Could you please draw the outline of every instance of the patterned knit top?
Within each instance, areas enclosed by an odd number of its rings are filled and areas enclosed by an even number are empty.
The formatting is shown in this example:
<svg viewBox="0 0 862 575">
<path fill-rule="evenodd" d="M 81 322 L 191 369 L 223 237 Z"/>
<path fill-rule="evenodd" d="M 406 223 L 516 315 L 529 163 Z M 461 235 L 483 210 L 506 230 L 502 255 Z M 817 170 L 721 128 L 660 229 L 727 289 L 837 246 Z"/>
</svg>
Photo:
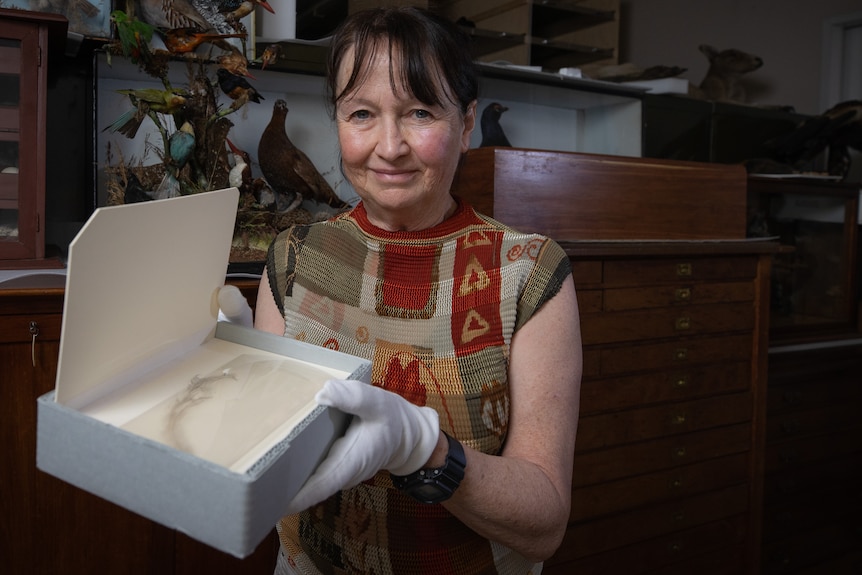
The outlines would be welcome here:
<svg viewBox="0 0 862 575">
<path fill-rule="evenodd" d="M 491 455 L 501 452 L 508 428 L 509 401 L 507 372 L 509 348 L 514 333 L 547 301 L 556 294 L 571 271 L 565 252 L 554 242 L 542 236 L 519 233 L 481 214 L 461 200 L 454 215 L 435 227 L 417 232 L 389 232 L 371 225 L 362 204 L 326 222 L 292 227 L 282 232 L 271 245 L 267 259 L 268 276 L 277 303 L 284 316 L 286 336 L 372 360 L 372 383 L 400 394 L 415 404 L 431 406 L 438 411 L 442 429 L 468 446 Z M 301 573 L 341 574 L 346 573 L 470 575 L 479 574 L 524 575 L 542 570 L 514 551 L 480 537 L 439 505 L 424 505 L 394 489 L 386 471 L 297 515 L 283 518 L 278 529 L 291 563 Z"/>
</svg>

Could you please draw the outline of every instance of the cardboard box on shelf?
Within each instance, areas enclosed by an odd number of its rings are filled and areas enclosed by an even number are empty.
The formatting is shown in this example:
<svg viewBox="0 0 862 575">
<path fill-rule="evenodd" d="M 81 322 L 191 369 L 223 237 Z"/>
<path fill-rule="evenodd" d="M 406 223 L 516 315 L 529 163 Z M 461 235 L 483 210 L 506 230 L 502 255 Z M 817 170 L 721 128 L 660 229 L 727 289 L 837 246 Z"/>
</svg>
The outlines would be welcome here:
<svg viewBox="0 0 862 575">
<path fill-rule="evenodd" d="M 340 352 L 218 321 L 217 291 L 224 284 L 238 196 L 235 188 L 173 199 L 97 209 L 70 246 L 56 390 L 38 398 L 37 466 L 46 472 L 148 518 L 237 557 L 248 556 L 273 528 L 287 505 L 349 422 L 347 414 L 315 404 L 314 395 L 328 377 L 370 380 L 370 362 Z"/>
</svg>

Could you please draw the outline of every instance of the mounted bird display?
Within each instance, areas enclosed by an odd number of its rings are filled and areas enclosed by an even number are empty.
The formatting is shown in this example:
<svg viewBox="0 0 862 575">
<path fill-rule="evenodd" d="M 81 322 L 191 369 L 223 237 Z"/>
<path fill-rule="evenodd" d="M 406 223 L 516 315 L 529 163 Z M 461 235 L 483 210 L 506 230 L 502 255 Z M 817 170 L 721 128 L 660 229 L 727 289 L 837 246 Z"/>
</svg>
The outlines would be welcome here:
<svg viewBox="0 0 862 575">
<path fill-rule="evenodd" d="M 216 6 L 218 11 L 229 21 L 238 21 L 251 13 L 258 6 L 274 14 L 275 12 L 271 5 L 265 0 L 212 0 Z"/>
<path fill-rule="evenodd" d="M 349 204 L 340 199 L 304 152 L 295 145 L 288 136 L 285 125 L 288 112 L 286 100 L 280 99 L 274 103 L 272 116 L 261 136 L 258 148 L 258 160 L 262 174 L 275 193 L 277 198 L 289 198 L 289 201 L 280 200 L 278 205 L 293 205 L 298 200 L 309 200 L 340 209 L 350 207 Z"/>
<path fill-rule="evenodd" d="M 214 26 L 206 19 L 192 0 L 137 0 L 138 10 L 141 19 L 157 28 L 166 29 L 193 27 L 205 31 L 213 30 Z"/>
<path fill-rule="evenodd" d="M 509 109 L 498 102 L 492 102 L 485 107 L 482 113 L 480 121 L 480 126 L 482 139 L 479 147 L 512 147 L 500 123 L 501 115 Z"/>
<path fill-rule="evenodd" d="M 263 70 L 269 65 L 277 61 L 281 55 L 283 50 L 281 45 L 277 43 L 274 43 L 267 45 L 261 54 L 260 59 L 261 69 Z"/>
<path fill-rule="evenodd" d="M 248 70 L 248 59 L 238 50 L 234 48 L 231 50 L 218 56 L 216 61 L 220 67 L 225 69 L 232 74 L 240 76 L 244 76 L 252 79 L 256 79 Z"/>
<path fill-rule="evenodd" d="M 245 39 L 246 33 L 233 33 L 225 34 L 209 32 L 203 32 L 199 28 L 191 27 L 179 27 L 181 28 L 163 29 L 158 29 L 159 33 L 162 38 L 166 48 L 171 54 L 185 54 L 193 52 L 201 45 L 205 43 L 210 43 L 215 44 L 224 49 L 229 51 L 232 47 L 225 39 L 238 38 Z"/>
<path fill-rule="evenodd" d="M 219 113 L 220 117 L 238 109 L 250 101 L 256 103 L 258 103 L 265 98 L 247 81 L 245 77 L 235 74 L 224 68 L 217 69 L 217 78 L 218 84 L 223 93 L 227 95 L 232 101 L 230 108 Z"/>
<path fill-rule="evenodd" d="M 117 92 L 128 96 L 134 108 L 126 112 L 103 130 L 120 132 L 130 138 L 134 138 L 143 120 L 153 113 L 173 114 L 179 112 L 187 102 L 188 92 L 176 90 L 164 90 L 153 88 L 146 88 L 142 89 L 136 89 L 118 90 Z M 157 118 L 152 120 L 158 124 Z"/>
</svg>

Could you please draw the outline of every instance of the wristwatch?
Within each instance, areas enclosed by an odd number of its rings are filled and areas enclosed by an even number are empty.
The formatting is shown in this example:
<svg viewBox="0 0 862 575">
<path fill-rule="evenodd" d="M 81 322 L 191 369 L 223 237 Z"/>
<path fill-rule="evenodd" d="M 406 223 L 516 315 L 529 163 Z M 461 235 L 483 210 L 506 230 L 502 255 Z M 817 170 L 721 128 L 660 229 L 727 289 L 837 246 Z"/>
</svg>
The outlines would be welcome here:
<svg viewBox="0 0 862 575">
<path fill-rule="evenodd" d="M 401 476 L 390 474 L 395 487 L 423 503 L 428 504 L 440 503 L 450 498 L 458 487 L 465 474 L 466 460 L 463 448 L 460 442 L 443 432 L 448 442 L 448 451 L 445 464 L 441 467 L 430 469 L 421 469 L 409 475 Z"/>
</svg>

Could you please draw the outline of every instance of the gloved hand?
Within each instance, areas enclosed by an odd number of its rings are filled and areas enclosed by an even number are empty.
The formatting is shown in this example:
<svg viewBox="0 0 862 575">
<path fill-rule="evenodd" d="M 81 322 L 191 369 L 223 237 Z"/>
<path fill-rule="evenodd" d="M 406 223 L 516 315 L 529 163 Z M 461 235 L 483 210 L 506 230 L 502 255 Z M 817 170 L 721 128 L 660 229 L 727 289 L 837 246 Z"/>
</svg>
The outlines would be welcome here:
<svg viewBox="0 0 862 575">
<path fill-rule="evenodd" d="M 236 324 L 248 327 L 253 327 L 253 316 L 251 308 L 246 299 L 235 285 L 225 285 L 218 290 L 219 313 L 218 320 Z"/>
<path fill-rule="evenodd" d="M 296 513 L 324 500 L 340 490 L 352 487 L 374 476 L 379 470 L 388 470 L 397 475 L 407 475 L 421 468 L 431 456 L 437 444 L 440 431 L 438 414 L 433 408 L 416 406 L 397 394 L 359 381 L 330 379 L 315 397 L 319 404 L 336 408 L 354 416 L 344 436 L 334 442 L 327 456 L 291 502 L 287 514 Z"/>
</svg>

